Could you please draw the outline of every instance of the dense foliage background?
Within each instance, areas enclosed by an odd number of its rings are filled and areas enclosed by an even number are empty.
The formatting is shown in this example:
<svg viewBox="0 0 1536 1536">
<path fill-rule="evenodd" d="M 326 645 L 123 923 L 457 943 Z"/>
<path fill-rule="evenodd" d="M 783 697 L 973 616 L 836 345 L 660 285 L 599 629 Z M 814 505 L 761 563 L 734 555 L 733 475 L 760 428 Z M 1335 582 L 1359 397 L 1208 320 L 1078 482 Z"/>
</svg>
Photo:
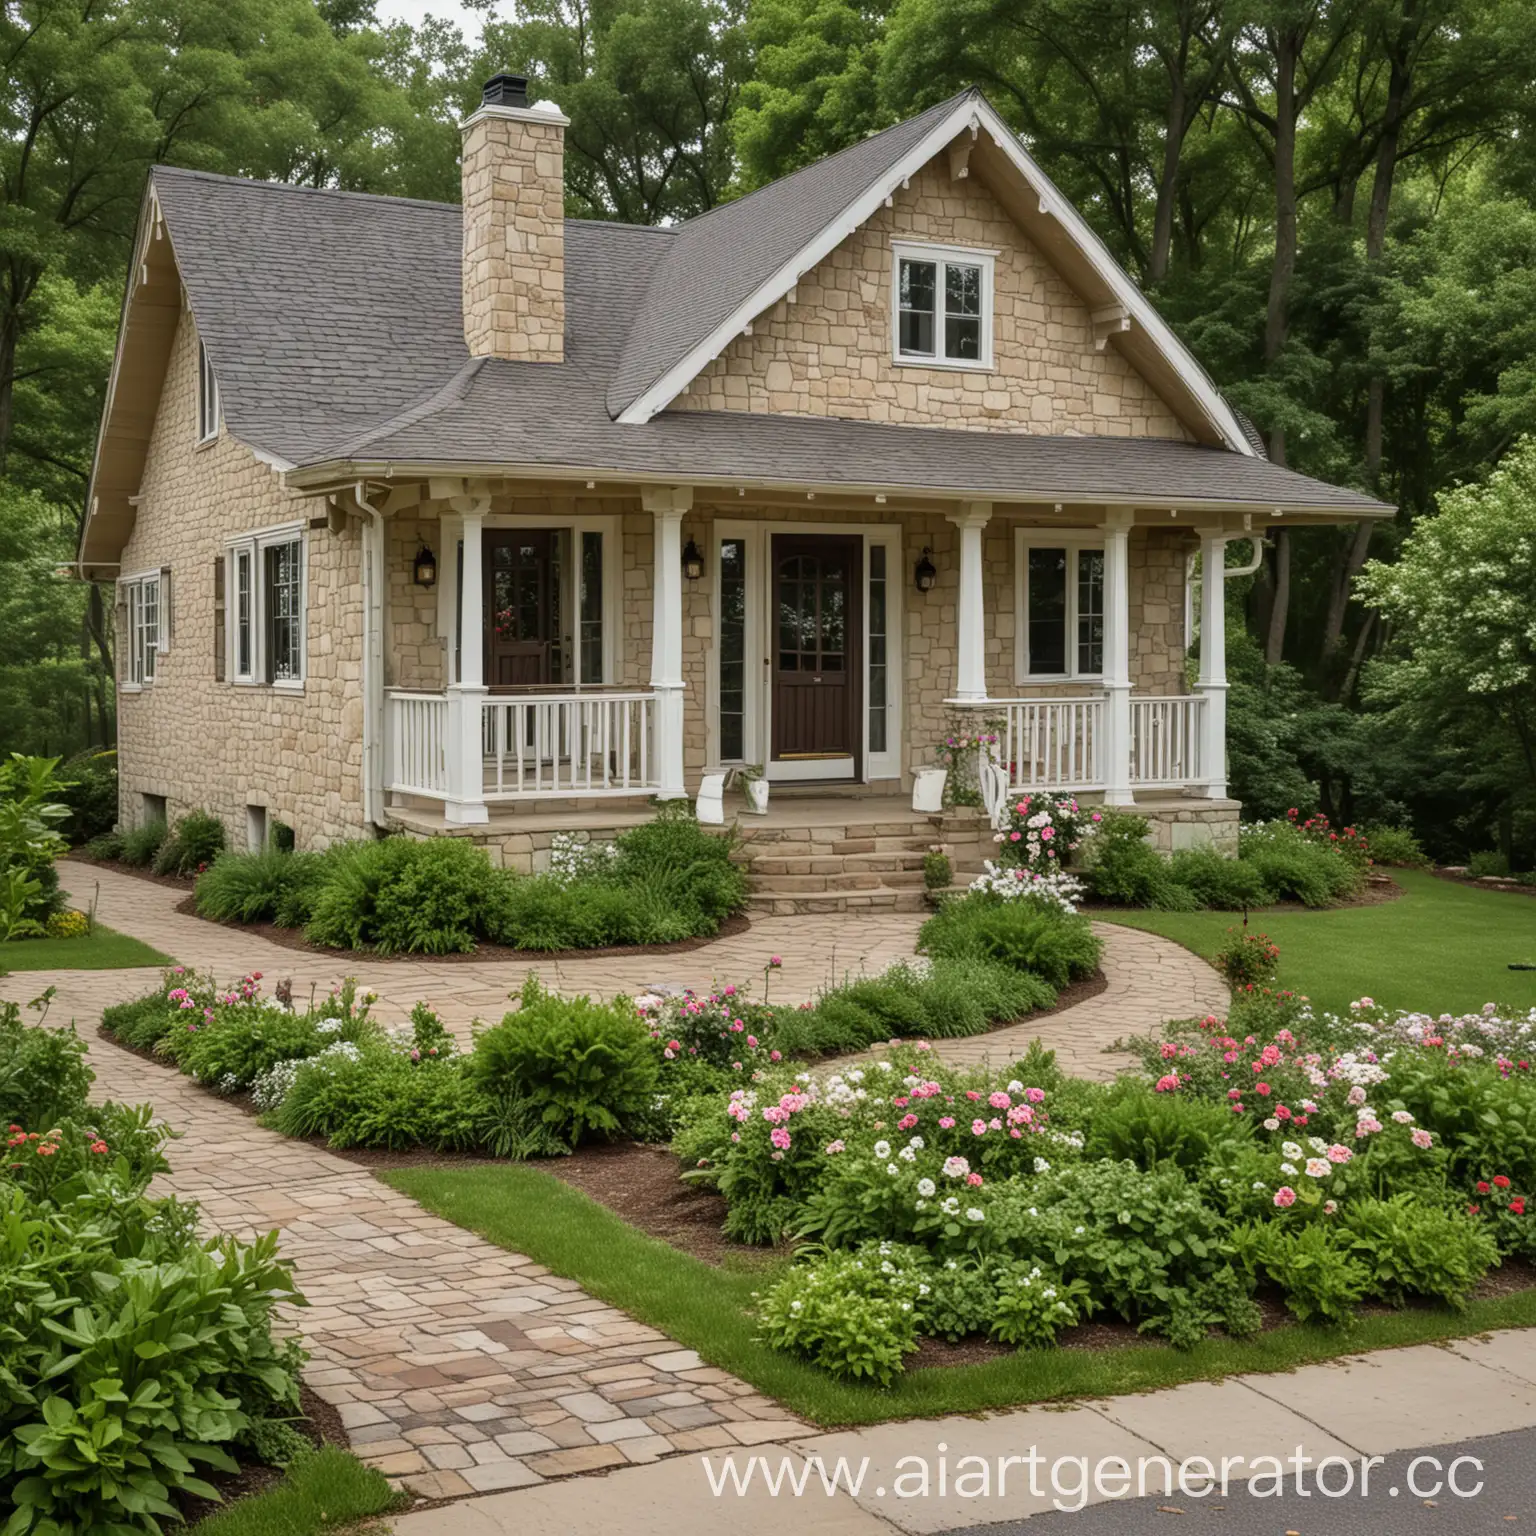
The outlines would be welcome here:
<svg viewBox="0 0 1536 1536">
<path fill-rule="evenodd" d="M 646 222 L 685 218 L 976 83 L 983 87 L 1286 464 L 1372 491 L 1401 508 L 1393 525 L 1275 534 L 1234 633 L 1233 783 L 1258 814 L 1321 806 L 1337 819 L 1410 819 L 1438 856 L 1499 844 L 1518 863 L 1536 860 L 1536 614 L 1529 464 L 1414 567 L 1429 572 L 1436 554 L 1499 585 L 1501 602 L 1427 607 L 1423 579 L 1372 575 L 1369 607 L 1353 580 L 1372 557 L 1393 568 L 1415 527 L 1479 488 L 1536 425 L 1536 38 L 1521 0 L 615 0 L 529 0 L 470 40 L 445 23 L 380 26 L 364 0 L 14 0 L 0 15 L 0 194 L 0 749 L 66 753 L 113 738 L 109 596 L 54 573 L 72 557 L 144 173 L 152 162 L 446 200 L 457 197 L 457 118 L 495 68 L 522 67 L 568 113 L 567 200 L 571 214 Z M 1502 657 L 1492 672 L 1451 666 L 1468 649 Z"/>
</svg>

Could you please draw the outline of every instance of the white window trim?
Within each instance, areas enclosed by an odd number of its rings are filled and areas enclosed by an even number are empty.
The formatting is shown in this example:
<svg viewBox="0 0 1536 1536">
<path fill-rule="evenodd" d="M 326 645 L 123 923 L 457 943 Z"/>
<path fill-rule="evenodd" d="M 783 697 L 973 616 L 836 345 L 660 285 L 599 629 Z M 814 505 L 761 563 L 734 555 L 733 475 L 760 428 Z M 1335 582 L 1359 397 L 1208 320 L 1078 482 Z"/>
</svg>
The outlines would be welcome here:
<svg viewBox="0 0 1536 1536">
<path fill-rule="evenodd" d="M 1062 529 L 1019 528 L 1015 536 L 1016 681 L 1021 685 L 1041 687 L 1070 682 L 1102 683 L 1104 673 L 1077 671 L 1078 635 L 1078 598 L 1077 557 L 1081 551 L 1104 552 L 1105 540 L 1101 531 L 1078 528 Z M 1061 673 L 1035 674 L 1030 672 L 1028 600 L 1028 555 L 1032 548 L 1064 548 L 1068 553 L 1069 573 L 1067 584 L 1066 643 L 1067 669 Z"/>
<path fill-rule="evenodd" d="M 199 339 L 198 348 L 197 443 L 201 446 L 217 441 L 221 420 L 221 401 L 218 380 L 205 344 Z"/>
<path fill-rule="evenodd" d="M 993 343 L 996 250 L 898 241 L 892 244 L 891 273 L 891 338 L 892 360 L 895 365 L 976 372 L 994 370 Z M 900 267 L 903 260 L 931 261 L 942 267 L 947 263 L 979 267 L 982 274 L 980 354 L 978 359 L 951 359 L 937 352 L 931 357 L 903 353 L 900 344 Z M 942 348 L 944 341 L 944 297 L 946 289 L 944 274 L 941 269 L 936 275 L 935 347 Z"/>
<path fill-rule="evenodd" d="M 308 639 L 308 588 L 310 569 L 307 523 L 300 521 L 241 534 L 226 541 L 226 673 L 231 686 L 265 688 L 275 692 L 302 693 L 306 686 L 309 656 Z M 300 674 L 297 678 L 266 681 L 266 600 L 263 559 L 268 548 L 295 542 L 300 544 L 300 600 L 299 604 Z M 251 671 L 246 675 L 239 674 L 237 555 L 244 553 L 249 556 L 251 572 Z"/>
<path fill-rule="evenodd" d="M 158 668 L 158 656 L 164 648 L 161 643 L 164 625 L 162 570 L 158 567 L 118 578 L 119 600 L 125 605 L 128 677 L 119 683 L 119 692 L 138 693 L 154 683 Z M 138 613 L 141 609 L 143 589 L 151 585 L 156 588 L 156 638 L 152 646 L 146 644 L 141 652 L 139 643 Z M 144 667 L 147 651 L 152 648 L 156 654 L 156 664 L 151 672 Z"/>
</svg>

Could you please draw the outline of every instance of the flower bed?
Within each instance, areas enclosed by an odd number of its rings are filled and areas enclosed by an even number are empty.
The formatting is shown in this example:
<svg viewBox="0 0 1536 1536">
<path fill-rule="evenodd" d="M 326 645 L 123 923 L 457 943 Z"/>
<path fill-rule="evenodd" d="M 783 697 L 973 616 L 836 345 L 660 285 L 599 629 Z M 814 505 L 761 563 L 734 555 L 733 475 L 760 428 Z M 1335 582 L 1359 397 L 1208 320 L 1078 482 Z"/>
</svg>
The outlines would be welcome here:
<svg viewBox="0 0 1536 1536">
<path fill-rule="evenodd" d="M 290 1271 L 277 1257 L 275 1235 L 248 1244 L 229 1238 L 198 1240 L 195 1206 L 145 1193 L 153 1176 L 167 1167 L 161 1151 L 170 1130 L 154 1121 L 150 1106 L 88 1105 L 84 1044 L 72 1032 L 24 1025 L 14 1003 L 0 1006 L 0 1114 L 9 1125 L 0 1191 L 9 1218 L 0 1242 L 0 1287 L 6 1295 L 7 1325 L 0 1335 L 0 1513 L 8 1533 L 155 1532 L 160 1520 L 180 1518 L 193 1501 L 219 1499 L 207 1475 L 236 1472 L 240 1461 L 285 1463 L 309 1444 L 292 1426 L 300 1403 L 298 1371 L 305 1355 L 296 1340 L 274 1340 L 271 1315 L 278 1302 L 297 1299 Z"/>
<path fill-rule="evenodd" d="M 1237 1337 L 1259 1328 L 1258 1294 L 1276 1292 L 1296 1317 L 1348 1328 L 1363 1303 L 1461 1305 L 1503 1255 L 1536 1257 L 1536 1078 L 1536 1016 L 1506 1018 L 1494 1010 L 1460 1020 L 1383 1015 L 1366 1001 L 1346 1019 L 1315 1019 L 1300 999 L 1259 991 L 1235 1007 L 1232 1018 L 1189 1021 L 1140 1044 L 1145 1072 L 1106 1086 L 1064 1079 L 1041 1051 L 1003 1070 L 945 1070 L 919 1045 L 867 1066 L 827 1074 L 773 1065 L 730 1094 L 692 1101 L 674 1145 L 690 1180 L 713 1187 L 727 1200 L 726 1233 L 745 1241 L 803 1240 L 805 1259 L 760 1298 L 766 1336 L 841 1376 L 889 1381 L 924 1336 L 980 1336 L 1037 1348 L 1082 1318 L 1104 1314 L 1189 1347 L 1215 1326 Z"/>
</svg>

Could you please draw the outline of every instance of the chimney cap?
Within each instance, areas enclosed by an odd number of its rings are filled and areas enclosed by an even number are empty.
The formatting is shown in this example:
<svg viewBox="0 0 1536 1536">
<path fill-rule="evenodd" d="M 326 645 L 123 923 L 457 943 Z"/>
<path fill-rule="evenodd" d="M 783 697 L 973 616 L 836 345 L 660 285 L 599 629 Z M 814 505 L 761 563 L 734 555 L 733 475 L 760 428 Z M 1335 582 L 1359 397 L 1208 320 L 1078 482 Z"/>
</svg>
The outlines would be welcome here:
<svg viewBox="0 0 1536 1536">
<path fill-rule="evenodd" d="M 528 77 L 510 73 L 497 73 L 484 84 L 482 95 L 482 105 L 521 108 L 526 109 L 529 105 L 527 93 Z"/>
</svg>

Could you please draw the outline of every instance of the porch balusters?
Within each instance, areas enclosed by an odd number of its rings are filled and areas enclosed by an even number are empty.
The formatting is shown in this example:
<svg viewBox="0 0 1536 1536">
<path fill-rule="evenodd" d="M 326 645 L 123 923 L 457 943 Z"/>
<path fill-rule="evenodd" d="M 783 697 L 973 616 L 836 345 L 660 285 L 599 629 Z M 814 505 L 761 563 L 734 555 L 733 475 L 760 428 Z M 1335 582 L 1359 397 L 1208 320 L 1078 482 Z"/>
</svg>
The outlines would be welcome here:
<svg viewBox="0 0 1536 1536">
<path fill-rule="evenodd" d="M 1099 765 L 1103 778 L 1106 804 L 1129 805 L 1134 801 L 1131 785 L 1132 740 L 1128 574 L 1129 533 L 1134 522 L 1134 511 L 1126 507 L 1108 508 L 1104 528 L 1104 632 L 1103 685 L 1105 698 L 1102 758 Z"/>
<path fill-rule="evenodd" d="M 448 737 L 452 747 L 448 756 L 449 794 L 444 805 L 445 821 L 457 824 L 479 824 L 489 821 L 484 792 L 483 703 L 487 693 L 483 674 L 484 602 L 482 545 L 483 519 L 489 505 L 489 497 L 451 497 L 449 505 L 462 515 L 462 573 L 458 592 L 461 639 L 457 679 L 448 687 Z"/>
<path fill-rule="evenodd" d="M 658 799 L 684 799 L 684 704 L 682 666 L 682 629 L 683 623 L 681 529 L 682 516 L 693 505 L 690 487 L 656 487 L 642 491 L 643 506 L 654 516 L 653 567 L 653 643 L 651 687 L 655 694 L 653 759 L 658 780 Z"/>
<path fill-rule="evenodd" d="M 1228 535 L 1221 527 L 1200 529 L 1202 563 L 1200 653 L 1197 690 L 1204 700 L 1201 723 L 1201 770 L 1205 783 L 1198 793 L 1215 800 L 1227 797 L 1225 718 L 1227 689 L 1225 634 L 1225 551 Z"/>
</svg>

